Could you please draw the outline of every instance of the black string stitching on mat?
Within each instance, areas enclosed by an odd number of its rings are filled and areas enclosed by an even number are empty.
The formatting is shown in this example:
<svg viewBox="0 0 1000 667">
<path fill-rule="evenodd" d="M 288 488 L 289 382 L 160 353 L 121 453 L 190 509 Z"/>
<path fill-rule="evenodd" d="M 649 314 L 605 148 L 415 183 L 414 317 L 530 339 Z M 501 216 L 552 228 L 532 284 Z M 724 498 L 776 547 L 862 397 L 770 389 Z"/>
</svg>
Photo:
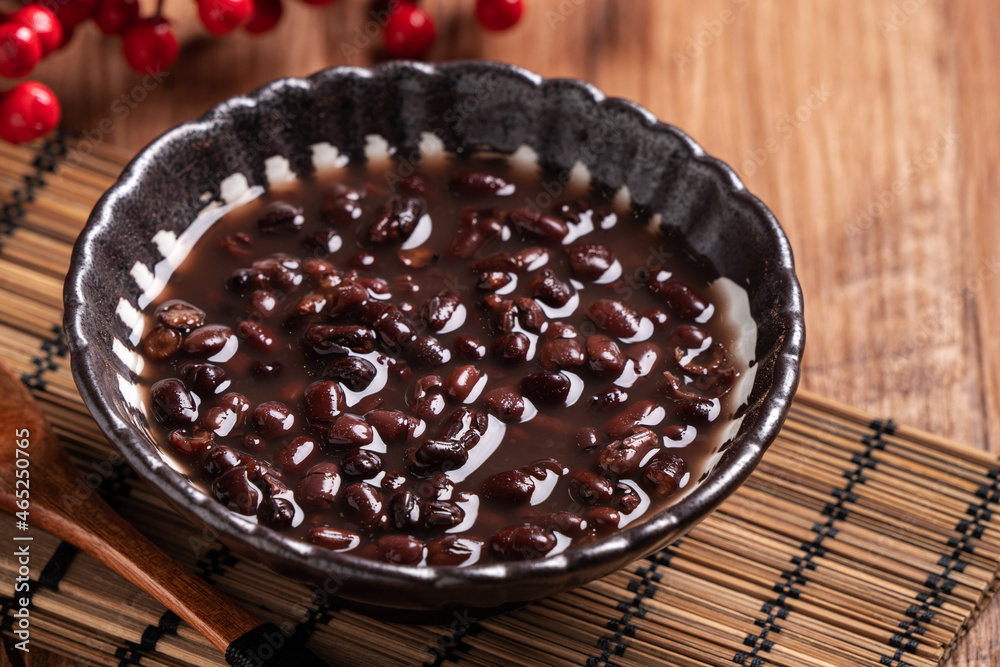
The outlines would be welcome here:
<svg viewBox="0 0 1000 667">
<path fill-rule="evenodd" d="M 39 149 L 39 153 L 31 163 L 34 171 L 23 176 L 23 187 L 16 188 L 10 192 L 11 201 L 0 206 L 0 249 L 2 249 L 4 242 L 18 227 L 25 214 L 24 204 L 33 201 L 36 190 L 46 184 L 45 175 L 54 171 L 58 163 L 58 159 L 66 154 L 67 148 L 61 131 L 56 137 L 45 141 Z"/>
<path fill-rule="evenodd" d="M 645 601 L 654 597 L 663 574 L 657 571 L 660 566 L 667 567 L 674 554 L 671 549 L 677 550 L 683 541 L 678 539 L 667 548 L 648 557 L 650 563 L 649 567 L 638 567 L 634 574 L 641 578 L 630 580 L 626 589 L 635 595 L 631 600 L 620 600 L 615 607 L 623 615 L 608 620 L 606 626 L 613 634 L 600 636 L 596 642 L 596 647 L 601 650 L 600 656 L 588 656 L 585 665 L 589 667 L 616 667 L 616 663 L 610 661 L 613 656 L 623 656 L 628 648 L 627 638 L 634 638 L 638 630 L 632 623 L 633 618 L 645 618 L 647 610 L 644 606 Z"/>
<path fill-rule="evenodd" d="M 66 542 L 61 541 L 43 568 L 37 580 L 29 580 L 29 591 L 17 597 L 26 597 L 30 601 L 36 591 L 40 588 L 58 589 L 59 583 L 68 570 L 78 552 L 77 548 Z M 49 361 L 44 365 L 35 364 L 38 369 L 35 373 L 22 375 L 22 381 L 31 391 L 41 391 L 46 386 L 41 374 L 58 369 L 57 358 L 63 358 L 67 355 L 58 352 L 65 344 L 60 326 L 54 325 L 55 341 L 47 340 L 41 343 L 42 355 Z M 4 598 L 0 612 L 4 649 L 13 667 L 24 667 L 23 657 L 20 651 L 14 648 L 13 638 L 6 635 L 12 628 L 14 619 L 10 613 L 13 609 L 14 598 Z M 129 487 L 124 478 L 133 473 L 127 466 L 117 466 L 97 489 L 109 504 L 114 505 L 116 498 L 128 493 Z"/>
<path fill-rule="evenodd" d="M 123 639 L 123 643 L 115 649 L 114 657 L 119 659 L 118 667 L 140 664 L 143 655 L 154 651 L 160 638 L 166 635 L 176 634 L 181 619 L 168 608 L 160 617 L 157 623 L 149 625 L 144 629 L 139 642 Z M 232 567 L 237 563 L 237 559 L 225 545 L 210 550 L 195 562 L 196 574 L 210 584 L 215 575 L 224 575 L 227 567 Z"/>
<path fill-rule="evenodd" d="M 744 639 L 744 643 L 750 650 L 738 650 L 731 661 L 745 667 L 762 667 L 768 663 L 758 654 L 769 652 L 775 641 L 768 638 L 772 634 L 780 634 L 782 628 L 778 621 L 786 619 L 791 610 L 784 604 L 788 598 L 797 599 L 802 593 L 796 586 L 807 584 L 806 571 L 816 569 L 814 558 L 822 558 L 826 552 L 822 544 L 827 537 L 834 538 L 838 531 L 834 526 L 837 521 L 848 518 L 849 510 L 846 504 L 855 502 L 858 496 L 854 491 L 855 486 L 866 481 L 863 474 L 866 469 L 874 469 L 878 463 L 873 456 L 876 450 L 884 450 L 885 444 L 880 437 L 894 432 L 895 426 L 891 420 L 884 422 L 877 420 L 871 423 L 873 434 L 862 436 L 861 441 L 866 447 L 864 454 L 852 454 L 851 461 L 856 467 L 851 471 L 841 473 L 848 480 L 844 486 L 830 491 L 836 502 L 825 504 L 821 512 L 828 517 L 825 522 L 813 524 L 812 530 L 817 536 L 810 542 L 803 542 L 799 547 L 805 554 L 793 556 L 790 560 L 795 568 L 781 572 L 782 580 L 774 584 L 773 589 L 778 595 L 773 601 L 765 602 L 760 610 L 767 617 L 754 619 L 754 624 L 762 629 L 756 634 L 748 634 Z M 897 667 L 910 667 L 903 662 Z"/>
<path fill-rule="evenodd" d="M 434 645 L 430 646 L 428 650 L 433 657 L 423 663 L 423 667 L 438 667 L 447 660 L 457 658 L 457 653 L 467 653 L 471 647 L 465 640 L 466 637 L 475 638 L 483 629 L 476 619 L 468 615 L 464 616 L 455 612 L 455 618 L 449 626 L 450 630 L 439 635 Z"/>
<path fill-rule="evenodd" d="M 988 504 L 1000 501 L 1000 473 L 996 470 L 989 470 L 986 477 L 992 481 L 988 484 L 980 485 L 975 495 L 982 500 L 979 504 L 971 503 L 965 511 L 972 519 L 960 519 L 954 530 L 960 534 L 960 538 L 950 538 L 946 545 L 953 550 L 949 555 L 942 555 L 938 562 L 942 569 L 940 573 L 928 575 L 924 585 L 928 590 L 919 593 L 914 597 L 919 604 L 910 605 L 904 614 L 911 620 L 900 621 L 899 627 L 902 631 L 891 636 L 890 645 L 897 650 L 892 656 L 881 655 L 879 664 L 894 667 L 903 667 L 907 664 L 900 660 L 906 652 L 915 652 L 920 644 L 912 635 L 923 635 L 926 631 L 924 624 L 929 623 L 935 614 L 931 607 L 940 607 L 957 584 L 949 575 L 953 572 L 963 572 L 968 562 L 961 559 L 962 553 L 973 553 L 974 546 L 969 544 L 969 540 L 981 538 L 986 528 L 982 522 L 990 521 L 993 513 Z"/>
<path fill-rule="evenodd" d="M 51 330 L 53 335 L 51 339 L 44 340 L 41 345 L 41 353 L 32 358 L 31 362 L 35 369 L 32 373 L 22 373 L 21 378 L 22 382 L 32 391 L 44 391 L 47 387 L 47 383 L 44 378 L 45 373 L 57 370 L 59 360 L 65 359 L 69 353 L 68 347 L 62 329 L 60 325 L 52 325 Z"/>
</svg>

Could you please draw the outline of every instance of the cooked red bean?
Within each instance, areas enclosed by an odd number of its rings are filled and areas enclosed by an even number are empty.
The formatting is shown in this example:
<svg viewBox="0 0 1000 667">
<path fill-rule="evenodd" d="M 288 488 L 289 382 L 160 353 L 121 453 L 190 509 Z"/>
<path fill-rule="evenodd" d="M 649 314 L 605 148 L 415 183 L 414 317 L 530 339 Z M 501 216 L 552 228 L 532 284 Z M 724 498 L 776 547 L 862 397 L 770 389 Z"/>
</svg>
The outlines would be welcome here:
<svg viewBox="0 0 1000 667">
<path fill-rule="evenodd" d="M 319 355 L 335 354 L 346 355 L 349 350 L 359 353 L 367 353 L 373 351 L 375 336 L 371 329 L 356 325 L 326 325 L 318 324 L 309 327 L 302 336 L 303 343 L 307 349 Z"/>
<path fill-rule="evenodd" d="M 512 279 L 510 274 L 502 271 L 487 271 L 479 274 L 477 285 L 479 289 L 493 292 L 504 287 L 510 283 Z"/>
<path fill-rule="evenodd" d="M 394 492 L 389 501 L 389 520 L 391 525 L 398 530 L 412 530 L 419 525 L 421 517 L 421 502 L 415 494 L 408 490 Z"/>
<path fill-rule="evenodd" d="M 222 445 L 218 445 L 212 448 L 204 460 L 203 466 L 205 471 L 212 477 L 217 477 L 242 463 L 242 456 L 234 449 L 230 447 Z"/>
<path fill-rule="evenodd" d="M 576 473 L 573 478 L 571 484 L 575 497 L 582 503 L 590 505 L 608 501 L 613 497 L 613 488 L 611 483 L 604 477 L 595 472 L 587 470 L 583 470 Z"/>
<path fill-rule="evenodd" d="M 375 219 L 368 230 L 368 240 L 374 244 L 382 244 L 402 242 L 410 236 L 424 212 L 424 205 L 421 199 L 413 197 L 395 197 L 377 212 Z"/>
<path fill-rule="evenodd" d="M 542 515 L 529 519 L 529 523 L 552 532 L 557 532 L 573 539 L 576 539 L 587 534 L 589 527 L 586 520 L 579 516 L 567 511 L 561 511 L 555 513 Z"/>
<path fill-rule="evenodd" d="M 525 407 L 523 398 L 513 387 L 499 387 L 489 391 L 482 397 L 481 401 L 488 411 L 502 421 L 507 422 L 518 422 L 523 414 Z"/>
<path fill-rule="evenodd" d="M 367 359 L 351 356 L 335 360 L 328 365 L 323 373 L 325 377 L 338 381 L 345 387 L 355 392 L 360 392 L 367 388 L 374 379 L 377 373 L 375 366 Z"/>
<path fill-rule="evenodd" d="M 457 294 L 448 290 L 443 290 L 424 304 L 422 311 L 423 318 L 429 323 L 432 330 L 438 332 L 445 328 L 449 323 L 461 304 L 461 300 Z"/>
<path fill-rule="evenodd" d="M 158 422 L 168 426 L 183 426 L 192 424 L 198 421 L 199 413 L 193 397 L 181 381 L 176 379 L 166 379 L 159 381 L 152 385 L 151 392 L 153 415 Z"/>
<path fill-rule="evenodd" d="M 551 215 L 528 209 L 521 209 L 509 213 L 507 218 L 523 236 L 554 244 L 560 243 L 568 233 L 568 227 L 565 221 Z"/>
<path fill-rule="evenodd" d="M 610 532 L 617 529 L 621 520 L 620 512 L 608 507 L 594 507 L 587 510 L 585 517 L 590 525 L 592 525 L 600 533 Z"/>
<path fill-rule="evenodd" d="M 151 331 L 144 337 L 142 342 L 143 350 L 147 357 L 157 361 L 166 359 L 173 355 L 180 350 L 183 336 L 178 330 L 167 328 L 163 326 L 158 326 Z"/>
<path fill-rule="evenodd" d="M 524 362 L 527 358 L 530 347 L 530 342 L 525 334 L 518 332 L 514 332 L 505 334 L 496 339 L 490 346 L 490 350 L 494 357 L 507 364 L 516 364 Z"/>
<path fill-rule="evenodd" d="M 234 336 L 233 329 L 223 325 L 205 325 L 187 334 L 181 348 L 188 354 L 204 356 L 210 356 L 222 350 Z"/>
<path fill-rule="evenodd" d="M 430 530 L 446 530 L 458 525 L 464 520 L 465 514 L 464 510 L 455 503 L 442 501 L 425 501 L 421 507 L 421 524 L 423 528 Z"/>
<path fill-rule="evenodd" d="M 183 300 L 170 300 L 158 307 L 155 313 L 155 318 L 160 325 L 186 333 L 203 325 L 205 321 L 206 312 Z"/>
<path fill-rule="evenodd" d="M 470 564 L 477 561 L 485 549 L 485 541 L 479 538 L 462 535 L 450 535 L 428 542 L 428 548 L 427 561 L 429 565 L 444 566 L 454 566 Z"/>
<path fill-rule="evenodd" d="M 633 337 L 640 331 L 640 317 L 636 311 L 617 300 L 601 300 L 594 303 L 588 311 L 587 317 L 599 327 L 607 331 L 612 335 L 621 339 Z"/>
<path fill-rule="evenodd" d="M 259 404 L 253 413 L 253 425 L 257 432 L 265 439 L 273 439 L 288 434 L 292 429 L 295 423 L 295 416 L 288 407 L 281 402 L 271 401 Z"/>
<path fill-rule="evenodd" d="M 513 194 L 515 189 L 513 184 L 498 176 L 485 172 L 467 170 L 459 172 L 453 175 L 449 182 L 450 188 L 454 194 L 462 196 L 480 196 L 490 195 L 509 196 Z"/>
<path fill-rule="evenodd" d="M 318 526 L 310 529 L 307 538 L 309 542 L 329 549 L 335 551 L 347 551 L 356 547 L 361 543 L 361 537 L 356 532 L 325 526 Z"/>
<path fill-rule="evenodd" d="M 493 534 L 489 543 L 490 552 L 499 559 L 509 561 L 526 560 L 543 557 L 555 547 L 557 543 L 555 536 L 549 531 L 537 526 L 520 525 L 502 528 Z"/>
<path fill-rule="evenodd" d="M 539 362 L 545 368 L 554 370 L 559 369 L 573 369 L 583 365 L 587 360 L 586 350 L 582 342 L 576 339 L 556 338 L 546 340 L 541 343 L 539 354 Z"/>
<path fill-rule="evenodd" d="M 422 480 L 417 488 L 418 494 L 423 500 L 446 500 L 452 498 L 454 491 L 454 484 L 445 474 L 441 473 L 428 479 Z"/>
<path fill-rule="evenodd" d="M 520 470 L 511 470 L 495 474 L 486 479 L 482 487 L 483 498 L 497 502 L 508 504 L 522 504 L 530 500 L 535 488 L 534 478 Z"/>
<path fill-rule="evenodd" d="M 654 293 L 661 297 L 676 314 L 683 319 L 692 320 L 698 320 L 708 308 L 709 304 L 692 286 L 682 281 L 674 279 L 663 281 L 658 280 L 654 277 L 650 281 L 650 287 Z"/>
<path fill-rule="evenodd" d="M 595 334 L 588 337 L 586 341 L 586 348 L 590 369 L 600 377 L 618 377 L 624 369 L 626 360 L 624 355 L 616 342 L 607 336 L 600 334 Z"/>
<path fill-rule="evenodd" d="M 363 527 L 370 528 L 387 523 L 384 511 L 384 506 L 382 494 L 378 489 L 365 482 L 357 482 L 346 487 L 343 492 L 345 503 L 350 512 Z"/>
<path fill-rule="evenodd" d="M 249 234 L 242 232 L 238 232 L 225 236 L 220 243 L 220 249 L 228 256 L 238 259 L 245 259 L 252 256 L 254 244 Z"/>
<path fill-rule="evenodd" d="M 409 347 L 406 352 L 406 357 L 413 368 L 422 370 L 436 367 L 446 363 L 451 357 L 450 352 L 442 345 L 438 339 L 432 336 L 418 336 Z"/>
<path fill-rule="evenodd" d="M 176 429 L 170 432 L 169 438 L 170 443 L 177 452 L 187 456 L 194 456 L 202 454 L 214 444 L 214 434 L 207 430 L 197 427 L 190 430 Z"/>
<path fill-rule="evenodd" d="M 461 335 L 456 337 L 455 342 L 455 349 L 459 356 L 466 360 L 475 361 L 483 359 L 486 354 L 486 347 L 477 338 L 466 335 Z"/>
<path fill-rule="evenodd" d="M 619 439 L 626 437 L 634 427 L 647 420 L 658 410 L 662 409 L 656 402 L 649 400 L 640 400 L 617 414 L 605 423 L 605 431 L 613 438 Z"/>
<path fill-rule="evenodd" d="M 333 506 L 338 497 L 342 481 L 339 469 L 335 464 L 328 462 L 322 462 L 309 469 L 298 485 L 296 492 L 296 498 L 300 505 L 308 509 L 319 510 L 326 510 Z"/>
<path fill-rule="evenodd" d="M 333 422 L 326 434 L 327 442 L 335 446 L 349 445 L 357 447 L 372 443 L 375 438 L 371 426 L 361 419 L 353 415 L 347 414 L 340 414 Z"/>
<path fill-rule="evenodd" d="M 587 282 L 596 280 L 606 273 L 615 261 L 615 254 L 606 246 L 601 244 L 585 243 L 572 244 L 566 248 L 570 267 L 575 277 L 580 280 Z"/>
<path fill-rule="evenodd" d="M 422 444 L 409 450 L 407 458 L 412 469 L 423 472 L 437 472 L 458 469 L 468 461 L 469 454 L 462 442 L 447 440 L 427 440 Z"/>
<path fill-rule="evenodd" d="M 564 374 L 553 372 L 541 372 L 528 375 L 522 379 L 519 387 L 522 394 L 534 403 L 540 405 L 561 405 L 565 403 L 569 395 L 570 385 L 569 379 Z"/>
<path fill-rule="evenodd" d="M 278 347 L 277 339 L 273 332 L 263 324 L 250 320 L 243 320 L 238 324 L 236 332 L 239 337 L 249 341 L 253 346 L 262 351 L 269 352 L 274 352 Z"/>
<path fill-rule="evenodd" d="M 379 558 L 384 561 L 389 563 L 407 565 L 417 565 L 423 560 L 424 550 L 424 543 L 416 538 L 405 535 L 386 535 L 376 540 L 376 547 Z"/>
<path fill-rule="evenodd" d="M 602 412 L 619 407 L 625 403 L 628 399 L 628 393 L 623 389 L 619 387 L 612 387 L 591 397 L 590 407 L 596 412 Z"/>
<path fill-rule="evenodd" d="M 297 473 L 306 469 L 315 458 L 319 451 L 319 443 L 310 436 L 299 436 L 294 438 L 281 448 L 275 456 L 275 463 L 284 471 L 290 473 Z"/>
<path fill-rule="evenodd" d="M 577 448 L 581 450 L 589 450 L 601 444 L 602 439 L 598 430 L 592 427 L 583 427 L 574 432 L 573 441 Z"/>
<path fill-rule="evenodd" d="M 712 414 L 715 408 L 715 404 L 712 400 L 704 399 L 685 400 L 677 406 L 675 413 L 678 418 L 689 424 L 702 424 L 712 421 Z"/>
<path fill-rule="evenodd" d="M 249 481 L 246 466 L 241 465 L 230 469 L 214 481 L 211 486 L 212 493 L 217 500 L 229 509 L 240 514 L 248 516 L 255 514 L 261 499 L 261 490 Z"/>
<path fill-rule="evenodd" d="M 258 227 L 262 233 L 268 234 L 277 233 L 294 233 L 301 229 L 306 220 L 302 214 L 302 209 L 287 203 L 278 201 L 268 204 L 261 212 L 257 220 Z"/>
<path fill-rule="evenodd" d="M 365 414 L 364 418 L 379 435 L 384 442 L 389 443 L 404 441 L 412 434 L 418 423 L 414 417 L 398 411 L 377 409 Z"/>
<path fill-rule="evenodd" d="M 574 290 L 568 283 L 560 279 L 553 270 L 547 268 L 542 270 L 533 278 L 528 287 L 529 294 L 539 301 L 551 307 L 560 308 L 566 305 L 573 296 Z"/>
<path fill-rule="evenodd" d="M 680 482 L 687 471 L 687 465 L 683 459 L 669 451 L 660 451 L 653 456 L 646 465 L 643 472 L 643 481 L 661 497 L 672 495 L 678 490 Z"/>
<path fill-rule="evenodd" d="M 356 477 L 369 478 L 376 476 L 382 470 L 382 460 L 377 453 L 369 450 L 361 449 L 356 449 L 345 454 L 341 460 L 341 469 L 345 475 Z"/>
<path fill-rule="evenodd" d="M 669 327 L 671 323 L 670 315 L 663 308 L 649 308 L 642 311 L 641 315 L 651 321 L 656 331 L 661 331 Z"/>
<path fill-rule="evenodd" d="M 331 424 L 342 412 L 345 406 L 345 397 L 342 388 L 338 382 L 327 380 L 314 382 L 305 388 L 302 401 L 304 417 L 311 423 Z"/>
<path fill-rule="evenodd" d="M 446 391 L 449 397 L 456 401 L 463 402 L 470 394 L 482 376 L 478 368 L 472 365 L 465 365 L 457 368 L 450 373 L 445 382 Z"/>
<path fill-rule="evenodd" d="M 597 465 L 606 472 L 621 477 L 634 473 L 638 469 L 643 458 L 653 449 L 658 446 L 658 439 L 652 431 L 643 427 L 635 427 L 630 434 L 620 440 L 616 440 L 606 446 L 599 456 Z"/>
</svg>

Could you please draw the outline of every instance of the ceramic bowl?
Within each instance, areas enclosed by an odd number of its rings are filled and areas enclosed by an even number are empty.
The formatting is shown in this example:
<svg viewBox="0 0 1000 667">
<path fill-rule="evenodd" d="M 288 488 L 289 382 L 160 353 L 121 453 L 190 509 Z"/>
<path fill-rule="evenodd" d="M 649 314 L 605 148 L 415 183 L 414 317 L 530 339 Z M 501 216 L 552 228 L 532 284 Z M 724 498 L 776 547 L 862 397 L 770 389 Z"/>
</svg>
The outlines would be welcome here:
<svg viewBox="0 0 1000 667">
<path fill-rule="evenodd" d="M 476 615 L 495 612 L 586 583 L 670 544 L 714 509 L 747 478 L 777 434 L 796 388 L 804 340 L 802 301 L 788 242 L 773 214 L 745 188 L 731 168 L 709 156 L 690 137 L 631 102 L 607 97 L 591 85 L 576 80 L 546 79 L 512 66 L 483 61 L 434 66 L 397 62 L 369 69 L 335 67 L 304 78 L 283 79 L 215 106 L 201 118 L 167 132 L 140 153 L 98 203 L 75 247 L 65 289 L 65 324 L 76 382 L 96 421 L 132 467 L 196 525 L 279 572 L 335 589 L 338 596 L 388 617 L 433 620 L 425 611 L 458 609 Z M 737 432 L 707 477 L 679 502 L 602 540 L 539 560 L 454 567 L 399 566 L 332 552 L 238 518 L 167 463 L 151 436 L 135 383 L 140 313 L 164 268 L 176 259 L 172 242 L 211 201 L 231 198 L 235 174 L 238 187 L 267 186 L 272 155 L 286 158 L 291 171 L 304 176 L 314 172 L 318 146 L 335 147 L 339 156 L 363 161 L 368 136 L 380 135 L 402 155 L 411 154 L 430 133 L 449 151 L 489 150 L 507 154 L 528 145 L 545 165 L 566 169 L 583 162 L 596 184 L 615 191 L 626 185 L 633 203 L 660 217 L 664 233 L 682 235 L 693 250 L 746 291 L 756 332 L 755 375 Z"/>
</svg>

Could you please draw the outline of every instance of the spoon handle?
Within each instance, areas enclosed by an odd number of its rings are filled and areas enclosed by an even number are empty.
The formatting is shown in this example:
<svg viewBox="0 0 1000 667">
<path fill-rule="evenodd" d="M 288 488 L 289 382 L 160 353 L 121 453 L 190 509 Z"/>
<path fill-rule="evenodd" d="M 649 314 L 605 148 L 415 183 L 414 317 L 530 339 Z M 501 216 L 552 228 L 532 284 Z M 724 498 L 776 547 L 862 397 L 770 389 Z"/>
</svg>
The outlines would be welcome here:
<svg viewBox="0 0 1000 667">
<path fill-rule="evenodd" d="M 80 548 L 141 588 L 174 612 L 224 653 L 229 664 L 241 667 L 312 667 L 328 664 L 304 649 L 302 637 L 286 636 L 275 624 L 265 624 L 201 579 L 171 559 L 110 507 L 95 493 L 83 498 L 65 491 L 76 488 L 79 473 L 65 454 L 59 441 L 19 381 L 14 392 L 24 396 L 8 396 L 0 400 L 0 407 L 5 408 L 17 398 L 34 409 L 23 409 L 16 420 L 19 427 L 30 433 L 30 453 L 33 467 L 41 473 L 31 477 L 30 520 L 32 524 Z M 0 492 L 0 507 L 9 512 L 15 512 L 14 494 Z M 11 411 L 4 409 L 0 411 L 0 424 L 6 428 L 14 422 Z"/>
</svg>

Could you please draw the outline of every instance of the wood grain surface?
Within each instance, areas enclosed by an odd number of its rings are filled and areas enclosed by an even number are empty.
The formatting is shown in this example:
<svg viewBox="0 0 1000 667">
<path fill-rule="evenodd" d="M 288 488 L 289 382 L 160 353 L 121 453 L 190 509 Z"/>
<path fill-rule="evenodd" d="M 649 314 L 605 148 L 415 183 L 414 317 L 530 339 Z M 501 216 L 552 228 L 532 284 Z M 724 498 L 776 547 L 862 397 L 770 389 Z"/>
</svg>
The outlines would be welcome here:
<svg viewBox="0 0 1000 667">
<path fill-rule="evenodd" d="M 485 58 L 513 62 L 548 76 L 571 76 L 591 81 L 608 93 L 640 102 L 658 116 L 688 131 L 710 152 L 735 166 L 749 187 L 772 208 L 791 238 L 806 299 L 808 341 L 802 384 L 826 396 L 1000 454 L 1000 416 L 1000 132 L 1000 4 L 967 0 L 873 0 L 869 2 L 720 0 L 685 3 L 656 0 L 524 0 L 529 10 L 519 27 L 502 35 L 486 34 L 472 22 L 472 0 L 424 0 L 438 21 L 439 39 L 429 59 Z M 54 87 L 63 102 L 66 128 L 134 152 L 170 126 L 195 116 L 214 103 L 280 76 L 302 75 L 333 64 L 368 65 L 379 57 L 364 28 L 377 32 L 364 0 L 344 0 L 321 10 L 288 1 L 281 27 L 269 36 L 210 39 L 196 27 L 193 3 L 167 0 L 165 14 L 178 20 L 184 46 L 177 66 L 159 83 L 127 72 L 117 40 L 103 37 L 91 25 L 79 31 L 72 45 L 39 67 L 38 78 Z M 996 665 L 1000 651 L 1000 603 L 993 602 L 949 664 L 956 667 Z M 74 664 L 31 651 L 31 667 Z"/>
</svg>

